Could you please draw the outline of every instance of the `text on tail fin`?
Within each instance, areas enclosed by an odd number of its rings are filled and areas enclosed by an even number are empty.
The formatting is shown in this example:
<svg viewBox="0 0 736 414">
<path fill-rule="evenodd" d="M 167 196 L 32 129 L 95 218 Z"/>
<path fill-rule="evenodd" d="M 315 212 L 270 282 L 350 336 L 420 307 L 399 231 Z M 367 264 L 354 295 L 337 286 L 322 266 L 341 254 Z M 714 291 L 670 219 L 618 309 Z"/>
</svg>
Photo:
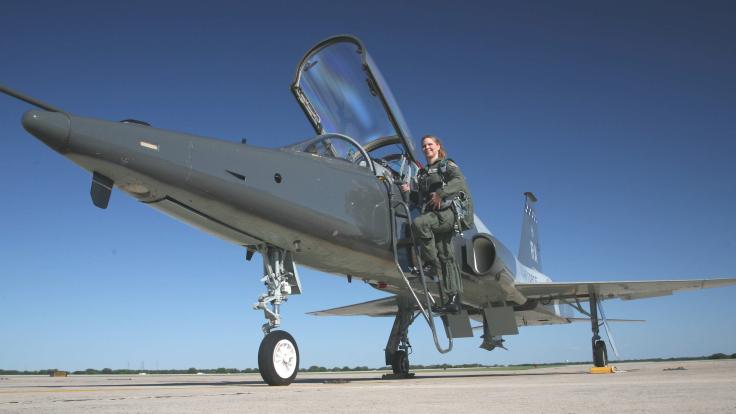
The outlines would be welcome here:
<svg viewBox="0 0 736 414">
<path fill-rule="evenodd" d="M 525 192 L 525 201 L 522 228 L 518 258 L 519 262 L 528 267 L 532 268 L 541 272 L 542 270 L 538 232 L 538 223 L 534 207 L 534 205 L 538 200 L 536 196 L 530 192 Z"/>
</svg>

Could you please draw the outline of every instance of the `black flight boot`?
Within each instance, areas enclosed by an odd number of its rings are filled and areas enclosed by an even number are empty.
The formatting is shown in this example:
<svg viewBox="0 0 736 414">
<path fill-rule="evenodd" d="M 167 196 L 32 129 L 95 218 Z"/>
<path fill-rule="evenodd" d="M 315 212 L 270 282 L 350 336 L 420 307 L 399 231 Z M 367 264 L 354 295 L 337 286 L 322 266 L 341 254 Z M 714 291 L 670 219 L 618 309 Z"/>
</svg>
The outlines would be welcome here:
<svg viewBox="0 0 736 414">
<path fill-rule="evenodd" d="M 460 301 L 459 294 L 450 294 L 448 300 L 445 305 L 439 309 L 439 313 L 448 314 L 455 314 L 460 313 L 461 309 L 461 305 Z"/>
</svg>

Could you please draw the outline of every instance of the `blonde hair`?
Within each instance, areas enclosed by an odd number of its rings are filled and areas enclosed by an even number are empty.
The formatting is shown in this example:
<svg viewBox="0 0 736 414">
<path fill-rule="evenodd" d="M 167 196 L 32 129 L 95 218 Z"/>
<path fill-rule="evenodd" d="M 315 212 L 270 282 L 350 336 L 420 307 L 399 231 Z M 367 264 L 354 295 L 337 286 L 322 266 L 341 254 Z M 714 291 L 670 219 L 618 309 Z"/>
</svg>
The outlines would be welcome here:
<svg viewBox="0 0 736 414">
<path fill-rule="evenodd" d="M 447 158 L 447 154 L 441 141 L 438 137 L 431 135 L 426 135 L 422 137 L 421 142 L 422 144 L 425 139 L 429 139 L 433 140 L 434 143 L 440 146 L 440 148 L 438 152 L 438 158 L 441 159 L 445 159 Z"/>
</svg>

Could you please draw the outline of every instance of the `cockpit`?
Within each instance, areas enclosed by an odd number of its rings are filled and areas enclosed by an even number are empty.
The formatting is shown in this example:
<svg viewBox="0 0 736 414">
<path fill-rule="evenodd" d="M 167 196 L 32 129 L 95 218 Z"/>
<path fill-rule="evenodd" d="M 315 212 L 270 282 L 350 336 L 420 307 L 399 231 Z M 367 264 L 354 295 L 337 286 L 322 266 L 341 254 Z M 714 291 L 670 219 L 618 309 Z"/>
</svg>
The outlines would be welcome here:
<svg viewBox="0 0 736 414">
<path fill-rule="evenodd" d="M 326 40 L 313 47 L 300 61 L 291 89 L 318 136 L 287 147 L 288 149 L 345 161 L 368 169 L 379 176 L 389 175 L 395 179 L 405 179 L 414 175 L 417 169 L 416 157 L 412 139 L 403 117 L 388 86 L 359 39 L 351 36 L 338 36 Z"/>
<path fill-rule="evenodd" d="M 358 142 L 346 135 L 332 133 L 318 136 L 286 147 L 286 149 L 307 153 L 316 156 L 340 160 L 366 168 L 378 176 L 389 176 L 396 181 L 404 180 L 415 175 L 417 171 L 417 167 L 407 156 L 398 137 L 384 137 L 373 141 L 365 146 L 361 146 Z"/>
</svg>

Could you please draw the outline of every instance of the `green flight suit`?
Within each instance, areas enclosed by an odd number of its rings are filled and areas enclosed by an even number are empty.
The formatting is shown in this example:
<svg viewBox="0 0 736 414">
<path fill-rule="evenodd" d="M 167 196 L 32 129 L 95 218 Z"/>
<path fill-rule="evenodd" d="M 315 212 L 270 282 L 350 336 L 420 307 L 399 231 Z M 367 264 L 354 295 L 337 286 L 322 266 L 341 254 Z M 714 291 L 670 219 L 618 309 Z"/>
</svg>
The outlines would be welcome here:
<svg viewBox="0 0 736 414">
<path fill-rule="evenodd" d="M 455 232 L 456 216 L 449 204 L 461 192 L 465 194 L 467 207 L 466 222 L 469 226 L 473 226 L 473 214 L 472 201 L 464 178 L 458 166 L 452 160 L 438 160 L 433 164 L 419 171 L 417 178 L 419 191 L 412 194 L 412 199 L 422 207 L 422 214 L 413 221 L 413 231 L 420 248 L 423 263 L 432 265 L 442 279 L 445 295 L 454 295 L 462 292 L 462 283 L 460 273 L 454 258 L 454 250 L 451 242 Z M 443 202 L 439 210 L 434 210 L 428 204 L 431 199 L 431 192 L 435 192 L 441 197 Z"/>
</svg>

